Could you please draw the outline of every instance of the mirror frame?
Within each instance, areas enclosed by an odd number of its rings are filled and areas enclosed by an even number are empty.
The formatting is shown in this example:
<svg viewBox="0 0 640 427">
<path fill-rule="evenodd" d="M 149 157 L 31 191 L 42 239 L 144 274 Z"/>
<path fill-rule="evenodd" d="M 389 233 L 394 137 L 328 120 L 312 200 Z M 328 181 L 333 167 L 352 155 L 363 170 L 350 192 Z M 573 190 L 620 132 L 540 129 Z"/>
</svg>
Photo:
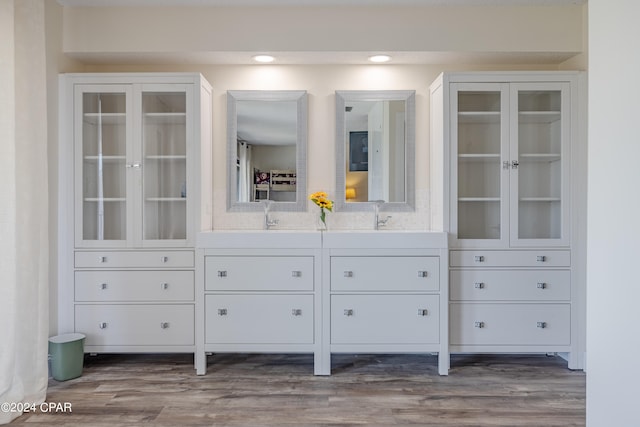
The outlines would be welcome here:
<svg viewBox="0 0 640 427">
<path fill-rule="evenodd" d="M 297 106 L 296 141 L 296 202 L 275 201 L 271 206 L 270 211 L 293 212 L 307 211 L 306 186 L 307 139 L 308 135 L 307 123 L 308 119 L 307 92 L 302 90 L 228 90 L 227 95 L 227 212 L 260 212 L 264 210 L 262 203 L 250 202 L 237 202 L 236 162 L 237 158 L 237 101 L 295 101 Z"/>
<path fill-rule="evenodd" d="M 380 211 L 395 212 L 407 212 L 415 210 L 415 90 L 386 90 L 378 91 L 360 90 L 358 91 L 335 91 L 336 105 L 336 187 L 334 209 L 338 211 L 349 212 L 358 212 L 369 211 L 373 209 L 374 202 L 346 202 L 345 192 L 346 188 L 346 125 L 345 106 L 347 102 L 356 101 L 375 101 L 398 100 L 405 101 L 406 128 L 405 151 L 405 202 L 386 202 L 381 204 Z"/>
</svg>

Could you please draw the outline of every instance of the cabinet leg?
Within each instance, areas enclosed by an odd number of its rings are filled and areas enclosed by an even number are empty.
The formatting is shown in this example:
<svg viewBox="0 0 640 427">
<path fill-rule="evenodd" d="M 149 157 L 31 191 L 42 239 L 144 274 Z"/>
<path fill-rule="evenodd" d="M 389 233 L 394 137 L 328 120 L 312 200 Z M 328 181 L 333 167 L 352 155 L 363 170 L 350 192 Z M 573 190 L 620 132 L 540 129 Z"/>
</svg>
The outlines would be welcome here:
<svg viewBox="0 0 640 427">
<path fill-rule="evenodd" d="M 194 362 L 196 371 L 196 375 L 205 375 L 206 373 L 207 362 L 206 361 L 206 354 L 207 353 L 198 351 L 194 355 Z"/>
</svg>

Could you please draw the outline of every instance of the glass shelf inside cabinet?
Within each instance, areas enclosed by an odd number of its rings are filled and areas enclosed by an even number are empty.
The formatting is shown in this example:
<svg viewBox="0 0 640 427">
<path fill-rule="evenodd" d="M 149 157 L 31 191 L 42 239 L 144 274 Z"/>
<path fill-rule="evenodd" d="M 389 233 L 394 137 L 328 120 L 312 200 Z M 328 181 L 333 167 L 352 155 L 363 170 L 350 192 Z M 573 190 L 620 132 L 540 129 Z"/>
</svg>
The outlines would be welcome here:
<svg viewBox="0 0 640 427">
<path fill-rule="evenodd" d="M 497 91 L 459 91 L 458 95 L 457 156 L 458 186 L 457 214 L 458 218 L 458 239 L 500 239 L 500 211 L 501 201 L 500 197 L 501 147 L 501 93 Z"/>
<path fill-rule="evenodd" d="M 84 240 L 124 240 L 126 231 L 126 125 L 126 95 L 122 93 L 84 92 L 82 100 L 82 222 Z"/>
<path fill-rule="evenodd" d="M 562 132 L 561 111 L 561 92 L 552 90 L 527 90 L 518 92 L 518 158 L 519 162 L 518 173 L 518 239 L 540 239 L 559 238 L 561 234 L 561 209 L 562 205 L 561 188 L 562 184 L 561 139 Z"/>
<path fill-rule="evenodd" d="M 144 171 L 143 186 L 144 190 L 144 238 L 149 240 L 186 239 L 187 172 L 186 167 L 187 158 L 186 113 L 186 94 L 182 92 L 145 92 L 142 99 L 143 111 L 143 137 Z"/>
</svg>

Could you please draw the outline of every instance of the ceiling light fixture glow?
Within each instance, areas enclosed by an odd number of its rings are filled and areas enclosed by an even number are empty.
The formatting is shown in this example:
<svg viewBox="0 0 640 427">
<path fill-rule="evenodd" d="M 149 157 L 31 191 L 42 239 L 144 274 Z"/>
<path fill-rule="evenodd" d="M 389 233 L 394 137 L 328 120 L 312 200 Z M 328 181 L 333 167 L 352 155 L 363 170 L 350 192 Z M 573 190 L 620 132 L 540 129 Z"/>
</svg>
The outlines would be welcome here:
<svg viewBox="0 0 640 427">
<path fill-rule="evenodd" d="M 383 63 L 387 62 L 391 60 L 391 57 L 388 55 L 373 55 L 375 56 L 371 56 L 368 58 L 370 62 L 379 63 Z"/>
<path fill-rule="evenodd" d="M 257 55 L 253 56 L 253 60 L 257 62 L 264 63 L 270 63 L 274 61 L 275 59 L 273 56 L 261 54 L 262 55 Z"/>
</svg>

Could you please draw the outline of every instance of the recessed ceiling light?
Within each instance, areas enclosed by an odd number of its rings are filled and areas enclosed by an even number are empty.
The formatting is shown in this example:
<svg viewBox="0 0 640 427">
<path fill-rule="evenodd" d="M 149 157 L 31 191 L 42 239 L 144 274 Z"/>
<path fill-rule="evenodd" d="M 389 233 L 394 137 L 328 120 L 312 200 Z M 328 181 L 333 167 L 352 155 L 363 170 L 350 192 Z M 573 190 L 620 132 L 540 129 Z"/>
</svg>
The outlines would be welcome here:
<svg viewBox="0 0 640 427">
<path fill-rule="evenodd" d="M 387 55 L 376 55 L 368 57 L 369 61 L 376 63 L 382 63 L 387 62 L 391 60 L 391 57 Z"/>
<path fill-rule="evenodd" d="M 257 56 L 253 56 L 253 60 L 257 62 L 264 63 L 269 63 L 274 61 L 276 59 L 272 56 L 268 55 L 255 55 Z"/>
</svg>

